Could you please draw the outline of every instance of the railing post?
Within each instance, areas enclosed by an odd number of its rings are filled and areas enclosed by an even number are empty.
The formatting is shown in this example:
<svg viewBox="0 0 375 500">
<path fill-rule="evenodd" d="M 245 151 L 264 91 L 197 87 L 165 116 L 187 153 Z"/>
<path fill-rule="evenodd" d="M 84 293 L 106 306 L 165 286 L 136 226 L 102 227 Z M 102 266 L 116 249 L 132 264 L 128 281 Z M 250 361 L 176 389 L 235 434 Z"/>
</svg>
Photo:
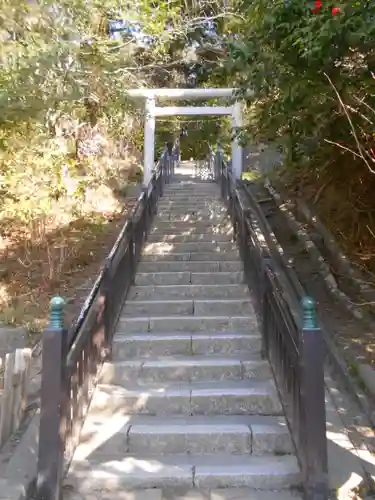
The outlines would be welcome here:
<svg viewBox="0 0 375 500">
<path fill-rule="evenodd" d="M 144 196 L 143 200 L 144 204 L 144 222 L 143 220 L 144 225 L 143 230 L 142 245 L 143 245 L 147 238 L 148 229 L 149 225 L 150 214 L 149 213 L 149 195 L 148 191 L 149 187 L 148 186 L 144 188 Z"/>
<path fill-rule="evenodd" d="M 261 256 L 260 267 L 260 275 L 259 290 L 257 298 L 258 302 L 258 306 L 262 312 L 261 315 L 261 331 L 262 335 L 261 346 L 261 353 L 262 359 L 269 359 L 269 321 L 270 317 L 268 308 L 267 287 L 267 279 L 268 281 L 267 273 L 267 269 L 271 264 L 271 258 Z"/>
<path fill-rule="evenodd" d="M 63 320 L 63 310 L 65 303 L 64 299 L 60 297 L 54 297 L 51 301 L 50 324 L 43 334 L 42 354 L 43 358 L 42 366 L 41 399 L 38 462 L 36 489 L 36 500 L 60 500 L 61 494 L 61 482 L 64 464 L 65 432 L 66 401 L 65 396 L 65 373 L 67 350 L 67 331 L 64 327 Z"/>
<path fill-rule="evenodd" d="M 311 500 L 326 500 L 328 496 L 326 422 L 325 403 L 324 364 L 324 345 L 322 333 L 317 323 L 314 299 L 304 296 L 301 302 L 303 314 L 303 322 L 300 343 L 301 373 L 302 403 L 303 419 L 301 429 L 301 438 L 304 442 L 303 459 L 303 470 L 306 499 Z"/>
<path fill-rule="evenodd" d="M 104 302 L 103 317 L 104 328 L 106 357 L 110 359 L 111 352 L 112 342 L 111 334 L 112 336 L 112 327 L 114 319 L 113 302 L 113 295 L 111 275 L 111 261 L 108 259 L 106 259 L 103 270 L 102 291 L 103 298 Z"/>
<path fill-rule="evenodd" d="M 163 177 L 162 182 L 166 184 L 169 183 L 169 166 L 168 162 L 169 156 L 169 151 L 167 143 L 165 143 L 164 151 L 162 157 L 162 161 L 161 165 L 163 173 Z M 163 193 L 163 186 L 161 186 L 161 196 Z"/>
<path fill-rule="evenodd" d="M 170 184 L 173 173 L 174 157 L 173 152 L 173 150 L 169 156 L 169 171 L 168 184 L 169 182 Z"/>
<path fill-rule="evenodd" d="M 226 198 L 225 188 L 224 167 L 222 149 L 220 145 L 218 145 L 217 154 L 219 178 L 221 193 L 221 197 L 227 201 Z"/>
<path fill-rule="evenodd" d="M 165 160 L 166 164 L 167 175 L 166 180 L 166 184 L 169 184 L 171 179 L 171 165 L 172 153 L 169 153 L 169 151 L 167 151 L 167 155 Z"/>
<path fill-rule="evenodd" d="M 159 179 L 156 179 L 157 183 L 161 185 L 155 187 L 157 187 L 157 198 L 162 197 L 163 195 L 163 187 L 164 182 L 167 182 L 168 172 L 167 174 L 166 165 L 166 160 L 165 162 L 166 156 L 166 151 L 164 151 L 161 161 L 160 170 L 160 175 Z"/>
<path fill-rule="evenodd" d="M 175 172 L 175 168 L 177 163 L 179 163 L 180 159 L 180 146 L 177 140 L 174 147 L 174 148 L 172 152 L 171 159 L 171 177 L 174 176 Z"/>
<path fill-rule="evenodd" d="M 137 266 L 135 251 L 135 234 L 134 221 L 132 218 L 129 222 L 129 260 L 131 276 L 131 284 L 133 285 L 135 284 L 136 264 Z"/>
<path fill-rule="evenodd" d="M 214 176 L 215 182 L 219 182 L 220 180 L 220 172 L 219 165 L 220 167 L 219 158 L 219 152 L 217 151 L 214 155 L 213 161 L 214 163 Z"/>
</svg>

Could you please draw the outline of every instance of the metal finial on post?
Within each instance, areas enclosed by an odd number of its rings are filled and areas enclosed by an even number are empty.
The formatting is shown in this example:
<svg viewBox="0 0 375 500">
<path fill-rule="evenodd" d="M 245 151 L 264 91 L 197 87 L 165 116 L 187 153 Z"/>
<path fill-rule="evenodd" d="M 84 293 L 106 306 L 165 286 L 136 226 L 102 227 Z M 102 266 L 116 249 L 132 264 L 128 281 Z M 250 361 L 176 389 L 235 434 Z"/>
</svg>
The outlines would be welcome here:
<svg viewBox="0 0 375 500">
<path fill-rule="evenodd" d="M 308 296 L 304 296 L 301 301 L 302 310 L 303 314 L 303 330 L 313 330 L 318 329 L 317 319 L 316 314 L 315 302 L 313 298 Z"/>
<path fill-rule="evenodd" d="M 63 469 L 65 442 L 65 422 L 68 396 L 65 375 L 68 347 L 67 331 L 64 327 L 64 309 L 66 302 L 61 296 L 54 296 L 50 302 L 50 309 L 49 326 L 44 330 L 42 352 L 43 350 L 40 413 L 38 463 L 36 487 L 36 498 L 48 500 L 61 497 L 61 474 Z"/>
<path fill-rule="evenodd" d="M 50 304 L 50 316 L 49 329 L 56 330 L 63 329 L 64 323 L 63 310 L 65 305 L 65 301 L 61 296 L 56 296 L 51 299 Z"/>
</svg>

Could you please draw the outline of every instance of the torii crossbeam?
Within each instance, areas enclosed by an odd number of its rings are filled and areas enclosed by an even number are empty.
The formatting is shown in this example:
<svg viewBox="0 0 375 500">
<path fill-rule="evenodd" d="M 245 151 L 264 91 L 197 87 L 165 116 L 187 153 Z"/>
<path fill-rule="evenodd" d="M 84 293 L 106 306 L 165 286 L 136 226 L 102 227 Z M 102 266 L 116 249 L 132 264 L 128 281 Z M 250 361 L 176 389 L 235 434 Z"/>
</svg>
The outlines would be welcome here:
<svg viewBox="0 0 375 500">
<path fill-rule="evenodd" d="M 231 88 L 227 88 L 177 89 L 163 88 L 157 89 L 141 88 L 127 90 L 126 93 L 130 98 L 141 98 L 145 99 L 145 118 L 144 141 L 144 186 L 147 186 L 151 177 L 154 165 L 155 143 L 155 122 L 157 117 L 164 116 L 174 116 L 183 115 L 194 116 L 198 115 L 205 116 L 232 116 L 232 127 L 235 129 L 242 126 L 242 119 L 241 104 L 237 101 L 231 106 L 191 106 L 187 107 L 169 106 L 156 106 L 156 100 L 169 99 L 180 100 L 206 100 L 216 98 L 232 98 L 235 89 Z M 236 178 L 240 178 L 242 171 L 242 149 L 237 140 L 235 138 L 232 143 L 232 166 L 233 172 Z"/>
</svg>

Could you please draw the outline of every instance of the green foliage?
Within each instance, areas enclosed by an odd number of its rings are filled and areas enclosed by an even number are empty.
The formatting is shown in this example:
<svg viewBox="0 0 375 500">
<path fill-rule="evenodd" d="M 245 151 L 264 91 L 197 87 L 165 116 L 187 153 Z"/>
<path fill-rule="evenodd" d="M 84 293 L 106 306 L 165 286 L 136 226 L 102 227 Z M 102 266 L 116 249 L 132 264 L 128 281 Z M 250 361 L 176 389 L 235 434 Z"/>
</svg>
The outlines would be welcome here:
<svg viewBox="0 0 375 500">
<path fill-rule="evenodd" d="M 231 134 L 231 119 L 226 117 L 198 117 L 195 119 L 184 120 L 182 124 L 186 134 L 181 139 L 181 143 L 182 159 L 185 160 L 192 158 L 199 160 L 204 160 L 207 156 L 210 147 L 215 149 L 219 141 L 225 144 L 230 144 Z"/>
<path fill-rule="evenodd" d="M 226 71 L 236 76 L 242 88 L 242 92 L 253 91 L 253 96 L 247 99 L 249 116 L 248 136 L 255 139 L 281 142 L 289 166 L 300 167 L 307 164 L 317 168 L 341 162 L 344 154 L 350 162 L 373 168 L 375 164 L 370 148 L 374 145 L 375 68 L 375 2 L 348 2 L 339 5 L 341 11 L 333 17 L 330 7 L 338 7 L 337 2 L 323 2 L 324 6 L 318 13 L 313 13 L 314 2 L 295 0 L 275 0 L 271 1 L 255 0 L 242 5 L 242 14 L 247 21 L 240 26 L 236 23 L 238 38 L 230 43 L 229 58 Z"/>
</svg>

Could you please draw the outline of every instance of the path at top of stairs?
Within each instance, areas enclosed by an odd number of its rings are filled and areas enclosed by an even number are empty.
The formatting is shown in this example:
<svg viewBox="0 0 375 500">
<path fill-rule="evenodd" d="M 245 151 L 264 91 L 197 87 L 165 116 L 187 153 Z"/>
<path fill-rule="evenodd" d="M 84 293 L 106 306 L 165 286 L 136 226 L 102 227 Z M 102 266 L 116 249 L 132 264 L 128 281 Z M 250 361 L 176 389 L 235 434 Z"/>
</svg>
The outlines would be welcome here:
<svg viewBox="0 0 375 500">
<path fill-rule="evenodd" d="M 236 247 L 232 240 L 232 229 L 216 185 L 185 175 L 181 168 L 173 183 L 165 187 L 135 279 L 122 312 L 113 344 L 113 360 L 104 364 L 67 480 L 70 493 L 76 498 L 124 499 L 129 497 L 146 499 L 203 498 L 230 500 L 246 498 L 257 500 L 290 499 L 296 494 L 290 489 L 299 485 L 299 470 L 269 364 L 260 357 L 261 337 L 250 294 L 243 282 L 242 264 Z"/>
</svg>

